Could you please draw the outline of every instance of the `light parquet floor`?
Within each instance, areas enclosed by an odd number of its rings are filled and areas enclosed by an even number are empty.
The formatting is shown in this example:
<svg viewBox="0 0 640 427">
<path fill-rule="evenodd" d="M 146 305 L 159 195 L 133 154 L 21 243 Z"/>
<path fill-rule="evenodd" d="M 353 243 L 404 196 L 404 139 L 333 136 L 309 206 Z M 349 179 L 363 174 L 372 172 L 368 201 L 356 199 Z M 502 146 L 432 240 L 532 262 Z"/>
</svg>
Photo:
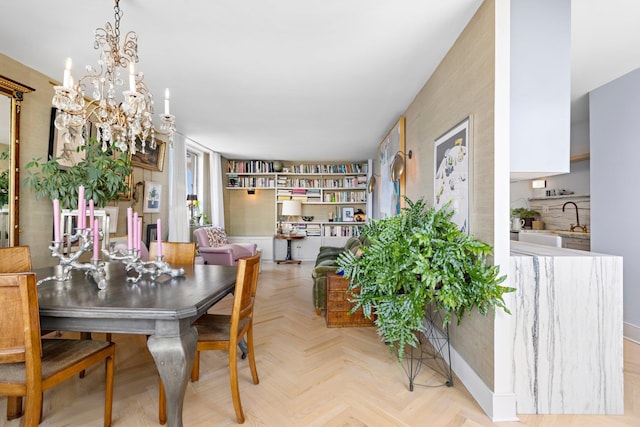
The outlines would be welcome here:
<svg viewBox="0 0 640 427">
<path fill-rule="evenodd" d="M 520 416 L 520 422 L 492 423 L 460 382 L 454 378 L 454 387 L 439 386 L 443 378 L 424 368 L 417 379 L 418 383 L 436 385 L 432 387 L 417 386 L 413 392 L 409 392 L 406 375 L 372 328 L 326 328 L 323 317 L 317 316 L 312 306 L 311 289 L 311 264 L 283 265 L 264 263 L 260 279 L 255 312 L 256 355 L 260 384 L 252 385 L 246 359 L 239 363 L 241 396 L 247 420 L 245 425 L 274 427 L 321 426 L 351 427 L 362 426 L 430 426 L 439 427 L 520 426 L 543 427 L 605 427 L 640 426 L 640 345 L 625 342 L 625 416 Z M 147 350 L 144 336 L 114 335 L 117 344 L 113 426 L 157 426 L 158 380 L 153 361 Z M 236 425 L 236 420 L 231 400 L 225 352 L 202 353 L 200 382 L 188 384 L 185 400 L 183 421 L 186 427 Z M 73 379 L 45 393 L 43 426 L 102 426 L 104 392 L 103 375 L 100 367 L 94 367 L 83 380 Z M 18 427 L 22 420 L 5 421 L 6 397 L 0 397 L 0 426 Z M 230 308 L 230 298 L 215 306 L 213 311 L 224 311 Z"/>
</svg>

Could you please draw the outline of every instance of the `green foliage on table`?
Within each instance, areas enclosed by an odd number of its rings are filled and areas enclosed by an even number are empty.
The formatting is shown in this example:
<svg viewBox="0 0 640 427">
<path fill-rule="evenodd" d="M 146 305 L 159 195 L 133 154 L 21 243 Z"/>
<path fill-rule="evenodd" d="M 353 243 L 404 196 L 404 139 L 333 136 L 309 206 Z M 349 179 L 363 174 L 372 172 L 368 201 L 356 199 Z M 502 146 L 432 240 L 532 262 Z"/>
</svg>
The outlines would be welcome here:
<svg viewBox="0 0 640 427">
<path fill-rule="evenodd" d="M 433 304 L 443 315 L 443 327 L 449 324 L 453 315 L 457 317 L 458 324 L 467 312 L 475 308 L 483 315 L 499 306 L 508 313 L 502 294 L 515 289 L 500 286 L 506 276 L 499 276 L 499 268 L 486 261 L 492 250 L 491 246 L 478 240 L 459 229 L 458 225 L 451 220 L 453 213 L 448 205 L 439 210 L 427 207 L 423 199 L 413 202 L 405 197 L 407 205 L 399 215 L 371 221 L 363 226 L 361 233 L 366 238 L 360 252 L 356 254 L 346 251 L 336 261 L 350 281 L 349 291 L 353 291 L 354 311 L 361 306 L 365 315 L 370 318 L 375 313 L 375 323 L 382 338 L 397 355 L 399 360 L 403 359 L 406 345 L 418 346 L 416 334 L 424 331 L 425 314 L 428 304 Z"/>
<path fill-rule="evenodd" d="M 118 150 L 113 151 L 103 151 L 102 146 L 95 138 L 91 138 L 85 145 L 79 147 L 78 151 L 85 150 L 85 159 L 63 170 L 59 163 L 59 158 L 52 158 L 45 162 L 41 162 L 41 158 L 34 159 L 26 164 L 27 176 L 22 183 L 28 186 L 36 193 L 36 197 L 46 197 L 52 200 L 58 198 L 62 207 L 73 209 L 77 208 L 78 188 L 82 184 L 85 188 L 85 198 L 94 200 L 96 207 L 103 207 L 110 201 L 119 200 L 121 194 L 127 193 L 127 179 L 131 173 L 131 164 L 129 155 Z"/>
</svg>

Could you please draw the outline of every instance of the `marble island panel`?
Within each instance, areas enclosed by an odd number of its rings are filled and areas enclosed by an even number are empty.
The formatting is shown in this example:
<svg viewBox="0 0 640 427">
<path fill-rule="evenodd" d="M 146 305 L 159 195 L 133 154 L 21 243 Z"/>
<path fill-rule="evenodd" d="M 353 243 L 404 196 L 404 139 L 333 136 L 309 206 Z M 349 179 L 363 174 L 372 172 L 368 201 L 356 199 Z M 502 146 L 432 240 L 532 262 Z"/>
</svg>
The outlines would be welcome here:
<svg viewBox="0 0 640 427">
<path fill-rule="evenodd" d="M 509 319 L 514 358 L 512 366 L 513 387 L 517 398 L 517 412 L 523 414 L 622 414 L 624 410 L 623 368 L 622 257 L 583 251 L 544 246 L 513 241 L 511 245 L 510 284 L 517 291 L 510 296 L 509 304 L 512 314 Z"/>
</svg>

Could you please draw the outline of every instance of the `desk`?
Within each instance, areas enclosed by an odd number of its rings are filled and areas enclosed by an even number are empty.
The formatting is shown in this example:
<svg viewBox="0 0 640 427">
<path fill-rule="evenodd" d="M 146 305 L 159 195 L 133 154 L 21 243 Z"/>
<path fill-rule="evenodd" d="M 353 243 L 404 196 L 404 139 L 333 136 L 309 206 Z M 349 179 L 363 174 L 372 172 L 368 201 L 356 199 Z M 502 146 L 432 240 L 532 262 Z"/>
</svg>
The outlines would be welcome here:
<svg viewBox="0 0 640 427">
<path fill-rule="evenodd" d="M 41 329 L 48 330 L 104 332 L 150 335 L 147 345 L 155 361 L 166 390 L 168 426 L 181 427 L 184 395 L 193 364 L 197 340 L 197 331 L 191 324 L 212 306 L 235 289 L 236 267 L 205 265 L 183 266 L 186 276 L 173 279 L 164 275 L 155 283 L 143 279 L 137 284 L 127 283 L 124 265 L 117 263 L 108 263 L 106 268 L 107 276 L 107 287 L 102 291 L 80 271 L 74 271 L 70 280 L 66 282 L 47 281 L 38 287 Z M 51 276 L 54 268 L 35 270 L 39 278 Z"/>
<path fill-rule="evenodd" d="M 282 263 L 288 264 L 292 263 L 299 264 L 302 262 L 299 260 L 293 260 L 291 252 L 291 244 L 292 240 L 300 240 L 305 238 L 307 236 L 301 235 L 279 234 L 275 234 L 274 238 L 283 240 L 287 240 L 287 254 L 285 260 L 276 260 L 277 265 L 278 264 Z"/>
</svg>

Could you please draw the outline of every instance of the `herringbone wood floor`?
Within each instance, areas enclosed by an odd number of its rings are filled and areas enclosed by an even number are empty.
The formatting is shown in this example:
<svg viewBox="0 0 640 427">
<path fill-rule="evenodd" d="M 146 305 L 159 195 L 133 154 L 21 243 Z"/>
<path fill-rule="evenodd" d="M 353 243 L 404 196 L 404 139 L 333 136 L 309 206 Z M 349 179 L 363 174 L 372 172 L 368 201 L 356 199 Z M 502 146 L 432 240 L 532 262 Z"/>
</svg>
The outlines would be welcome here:
<svg viewBox="0 0 640 427">
<path fill-rule="evenodd" d="M 493 425 L 458 380 L 452 388 L 417 386 L 414 392 L 409 392 L 405 374 L 372 328 L 326 329 L 323 317 L 316 316 L 311 299 L 311 265 L 278 265 L 265 263 L 260 278 L 255 314 L 256 355 L 260 384 L 253 386 L 246 361 L 240 361 L 240 389 L 248 426 L 286 427 L 291 426 L 457 426 L 472 427 Z M 158 381 L 153 361 L 146 348 L 144 336 L 114 335 L 117 344 L 113 426 L 157 426 Z M 235 425 L 236 421 L 231 400 L 225 359 L 226 352 L 207 352 L 202 355 L 200 382 L 188 384 L 184 407 L 184 423 L 185 427 Z M 81 380 L 76 378 L 45 393 L 43 426 L 102 426 L 104 389 L 102 371 L 96 366 Z M 563 426 L 585 427 L 640 426 L 640 346 L 625 341 L 625 416 L 521 416 L 521 423 L 501 423 L 496 425 L 510 427 L 522 425 L 540 427 Z M 441 378 L 425 368 L 416 381 L 423 384 L 442 384 Z M 21 420 L 6 422 L 6 397 L 0 397 L 0 426 L 21 426 Z M 215 306 L 216 312 L 230 308 L 228 299 Z"/>
</svg>

